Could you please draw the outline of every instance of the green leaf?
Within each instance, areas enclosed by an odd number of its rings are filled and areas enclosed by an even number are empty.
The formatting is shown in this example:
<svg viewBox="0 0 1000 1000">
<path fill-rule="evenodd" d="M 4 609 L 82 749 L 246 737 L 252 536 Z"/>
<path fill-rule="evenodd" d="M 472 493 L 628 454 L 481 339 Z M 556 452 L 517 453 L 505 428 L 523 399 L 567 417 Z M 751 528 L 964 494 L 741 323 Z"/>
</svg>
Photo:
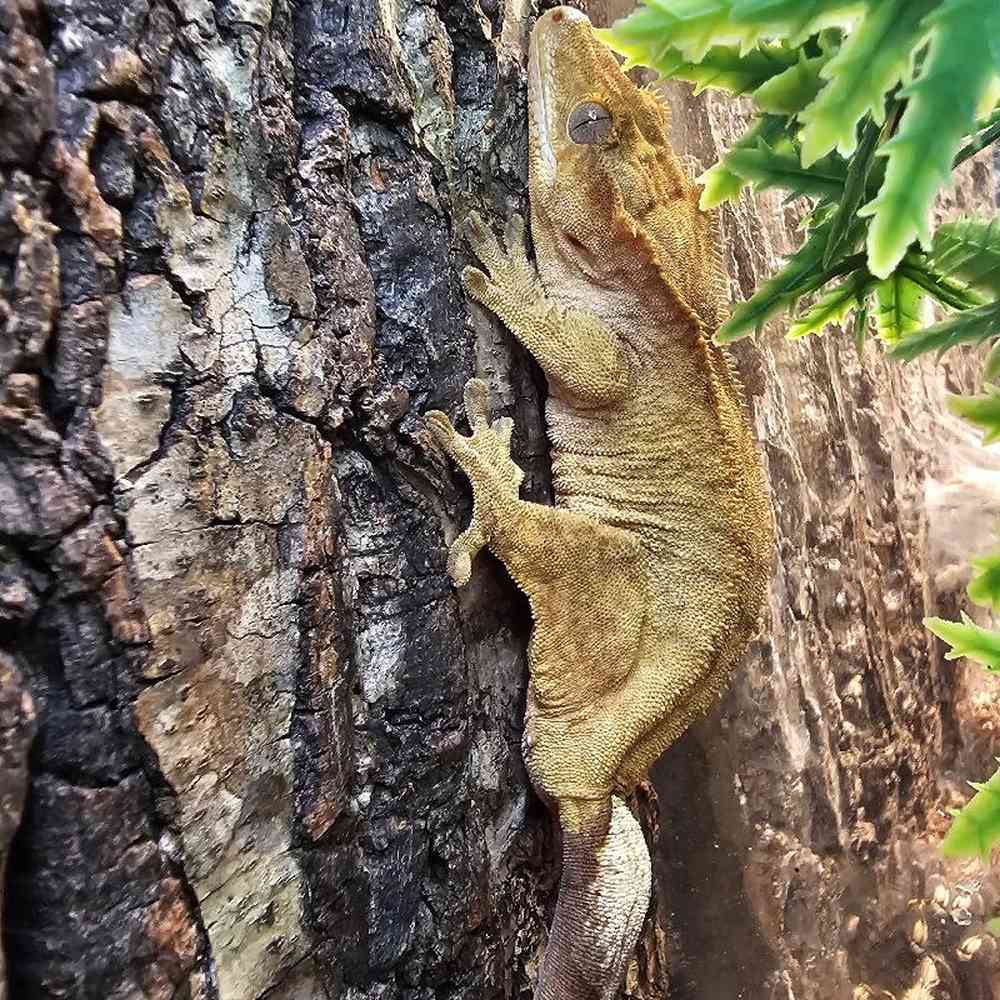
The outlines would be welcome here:
<svg viewBox="0 0 1000 1000">
<path fill-rule="evenodd" d="M 849 162 L 843 191 L 831 224 L 831 233 L 822 265 L 827 268 L 843 250 L 853 251 L 854 246 L 846 247 L 845 237 L 865 194 L 881 130 L 879 125 L 869 117 L 863 127 L 859 146 Z"/>
<path fill-rule="evenodd" d="M 984 367 L 983 378 L 983 382 L 995 382 L 1000 374 L 1000 339 L 994 342 Z"/>
<path fill-rule="evenodd" d="M 731 46 L 712 46 L 700 62 L 688 61 L 676 47 L 666 46 L 653 54 L 654 61 L 649 65 L 663 78 L 683 80 L 695 84 L 695 94 L 707 88 L 721 89 L 737 95 L 757 90 L 772 80 L 782 78 L 787 70 L 796 68 L 798 59 L 795 51 L 782 45 L 756 47 L 743 55 L 738 48 Z"/>
<path fill-rule="evenodd" d="M 786 37 L 793 45 L 823 27 L 845 23 L 860 4 L 846 0 L 706 0 L 645 0 L 644 4 L 600 36 L 634 64 L 652 66 L 659 49 L 667 45 L 677 48 L 687 60 L 699 63 L 712 45 L 733 45 L 745 50 L 760 39 Z"/>
<path fill-rule="evenodd" d="M 924 293 L 921 288 L 897 271 L 887 279 L 878 283 L 876 290 L 877 313 L 876 322 L 880 338 L 888 344 L 895 344 L 906 335 L 919 329 L 923 324 L 923 311 Z"/>
<path fill-rule="evenodd" d="M 859 359 L 863 359 L 863 351 L 868 327 L 869 313 L 869 307 L 867 301 L 863 307 L 856 311 L 853 324 L 852 337 Z"/>
<path fill-rule="evenodd" d="M 909 73 L 913 51 L 917 48 L 926 29 L 920 26 L 925 16 L 935 6 L 936 0 L 882 0 L 880 4 L 870 5 L 862 22 L 851 33 L 838 52 L 822 70 L 822 76 L 830 81 L 815 100 L 798 117 L 805 125 L 801 136 L 803 164 L 808 166 L 835 148 L 845 156 L 850 156 L 856 148 L 856 125 L 868 112 L 879 125 L 884 119 L 884 95 Z"/>
<path fill-rule="evenodd" d="M 823 331 L 828 325 L 841 322 L 850 310 L 861 305 L 865 297 L 877 281 L 865 268 L 861 268 L 823 296 L 809 308 L 807 312 L 793 321 L 787 333 L 787 339 L 797 339 L 807 335 Z"/>
<path fill-rule="evenodd" d="M 898 360 L 909 361 L 925 353 L 932 351 L 942 352 L 963 343 L 980 343 L 1000 332 L 1000 303 L 991 303 L 986 305 L 964 311 L 939 323 L 904 337 L 890 350 L 890 356 Z"/>
<path fill-rule="evenodd" d="M 967 592 L 971 600 L 978 605 L 1000 610 L 1000 553 L 994 553 L 971 561 L 975 572 L 967 588 Z"/>
<path fill-rule="evenodd" d="M 964 136 L 973 130 L 978 103 L 997 72 L 990 40 L 1000 37 L 1000 5 L 994 0 L 941 0 L 937 7 L 925 20 L 925 26 L 933 30 L 932 39 L 918 78 L 900 93 L 909 100 L 895 137 L 881 147 L 878 154 L 888 157 L 884 183 L 877 197 L 861 209 L 861 215 L 874 217 L 868 233 L 869 268 L 880 277 L 887 277 L 897 266 L 915 237 L 925 246 L 930 246 L 929 212 L 936 193 L 950 180 L 952 162 Z"/>
<path fill-rule="evenodd" d="M 1000 769 L 986 783 L 969 783 L 977 792 L 962 809 L 955 812 L 953 822 L 941 846 L 941 852 L 945 857 L 958 858 L 978 856 L 984 860 L 988 860 L 992 847 L 1000 837 Z"/>
<path fill-rule="evenodd" d="M 953 161 L 953 168 L 957 167 L 970 158 L 1000 138 L 1000 110 L 996 110 L 985 122 L 980 122 L 977 127 L 981 129 L 966 146 L 962 148 Z"/>
<path fill-rule="evenodd" d="M 729 320 L 720 328 L 715 337 L 716 342 L 722 344 L 737 340 L 760 328 L 769 317 L 784 308 L 792 306 L 803 293 L 795 291 L 820 265 L 830 229 L 824 226 L 812 231 L 800 249 L 787 260 L 782 270 L 760 286 L 749 300 L 736 304 Z"/>
<path fill-rule="evenodd" d="M 989 933 L 995 937 L 1000 937 L 1000 916 L 992 918 L 985 923 L 985 928 Z"/>
<path fill-rule="evenodd" d="M 825 54 L 811 58 L 806 58 L 803 50 L 799 50 L 800 58 L 782 72 L 773 76 L 756 88 L 752 95 L 756 107 L 761 111 L 775 114 L 794 115 L 811 103 L 824 85 L 820 72 L 830 59 L 829 55 Z"/>
<path fill-rule="evenodd" d="M 950 645 L 951 649 L 945 653 L 945 659 L 952 660 L 967 657 L 986 666 L 991 671 L 1000 671 L 1000 633 L 982 628 L 975 623 L 962 611 L 962 622 L 953 622 L 933 617 L 924 618 L 924 625 L 934 634 Z"/>
<path fill-rule="evenodd" d="M 950 411 L 966 420 L 984 432 L 983 444 L 988 445 L 1000 439 L 1000 387 L 989 384 L 984 386 L 985 393 L 971 397 L 954 395 L 947 396 L 946 401 Z"/>
<path fill-rule="evenodd" d="M 937 301 L 949 309 L 961 311 L 974 309 L 986 303 L 985 298 L 973 289 L 949 277 L 939 274 L 931 269 L 919 253 L 912 251 L 905 256 L 897 271 L 922 288 Z"/>
<path fill-rule="evenodd" d="M 750 182 L 755 190 L 760 191 L 776 188 L 786 189 L 795 197 L 806 195 L 821 198 L 837 199 L 841 196 L 846 174 L 843 161 L 833 158 L 828 158 L 810 168 L 803 167 L 796 151 L 789 143 L 777 148 L 770 146 L 760 138 L 754 148 L 734 148 L 726 158 L 727 169 Z"/>
<path fill-rule="evenodd" d="M 758 24 L 764 37 L 787 37 L 791 44 L 800 44 L 809 36 L 824 28 L 849 24 L 864 5 L 858 0 L 847 2 L 835 0 L 733 0 L 733 17 L 740 22 Z M 659 0 L 669 4 L 672 0 Z"/>
<path fill-rule="evenodd" d="M 863 267 L 863 258 L 859 255 L 847 258 L 828 269 L 822 269 L 820 265 L 829 233 L 829 225 L 823 225 L 811 231 L 801 248 L 787 260 L 781 271 L 760 286 L 750 299 L 736 305 L 728 322 L 721 327 L 715 337 L 717 343 L 724 344 L 741 338 L 760 328 L 769 317 L 782 310 L 793 307 L 802 296 L 818 290 L 830 281 Z"/>
<path fill-rule="evenodd" d="M 957 278 L 994 297 L 1000 297 L 1000 214 L 989 221 L 965 220 L 941 225 L 935 232 L 930 264 L 939 274 Z"/>
<path fill-rule="evenodd" d="M 785 134 L 786 123 L 782 118 L 764 114 L 751 129 L 735 142 L 729 153 L 717 163 L 703 173 L 698 179 L 704 186 L 700 201 L 700 207 L 706 211 L 713 208 L 726 201 L 735 199 L 743 188 L 750 182 L 728 167 L 729 157 L 742 150 L 755 148 L 759 140 L 771 145 Z"/>
</svg>

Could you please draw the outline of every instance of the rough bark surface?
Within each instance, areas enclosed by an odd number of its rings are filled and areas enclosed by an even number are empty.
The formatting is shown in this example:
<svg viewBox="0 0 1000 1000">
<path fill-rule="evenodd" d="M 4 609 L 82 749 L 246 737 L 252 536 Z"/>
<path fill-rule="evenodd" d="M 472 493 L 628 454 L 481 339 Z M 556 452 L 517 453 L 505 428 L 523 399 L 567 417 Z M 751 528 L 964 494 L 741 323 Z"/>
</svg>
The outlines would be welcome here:
<svg viewBox="0 0 1000 1000">
<path fill-rule="evenodd" d="M 12 997 L 92 1000 L 509 997 L 529 994 L 554 894 L 556 845 L 520 763 L 528 609 L 497 565 L 484 556 L 468 589 L 456 595 L 445 576 L 443 544 L 469 517 L 465 484 L 418 446 L 421 410 L 455 409 L 466 378 L 483 373 L 516 423 L 515 448 L 531 498 L 548 497 L 540 375 L 508 335 L 463 301 L 461 220 L 474 205 L 501 217 L 524 206 L 526 134 L 522 61 L 535 4 L 489 0 L 125 0 L 0 0 L 0 653 L 19 671 L 39 713 L 27 804 L 9 864 L 3 917 Z M 954 903 L 960 874 L 937 863 L 933 844 L 964 777 L 983 777 L 998 746 L 991 680 L 942 662 L 918 624 L 926 607 L 951 609 L 961 586 L 953 506 L 963 476 L 988 493 L 970 437 L 938 416 L 945 386 L 970 377 L 969 366 L 890 368 L 870 346 L 861 365 L 844 337 L 790 345 L 776 338 L 738 351 L 775 490 L 781 550 L 767 629 L 721 710 L 669 754 L 655 776 L 664 814 L 658 835 L 651 790 L 635 803 L 659 843 L 658 896 L 626 988 L 633 996 L 842 998 L 861 980 L 894 989 L 913 980 L 912 898 L 928 898 L 929 944 L 953 998 L 991 997 L 988 956 L 958 965 L 954 952 L 972 931 Z M 735 292 L 745 295 L 793 243 L 795 218 L 772 199 L 725 214 Z M 679 148 L 709 162 L 741 125 L 737 108 L 672 92 Z M 974 164 L 955 199 L 971 208 L 989 200 L 988 171 Z M 0 836 L 17 822 L 2 785 Z M 597 21 L 622 10 L 590 4 Z"/>
</svg>

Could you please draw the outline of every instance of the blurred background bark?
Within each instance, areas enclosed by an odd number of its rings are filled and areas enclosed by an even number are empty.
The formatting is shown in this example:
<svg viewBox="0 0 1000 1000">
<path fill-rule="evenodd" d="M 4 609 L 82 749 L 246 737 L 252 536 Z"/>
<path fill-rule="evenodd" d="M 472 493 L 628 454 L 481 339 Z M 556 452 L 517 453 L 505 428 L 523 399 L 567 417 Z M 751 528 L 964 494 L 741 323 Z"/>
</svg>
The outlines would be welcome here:
<svg viewBox="0 0 1000 1000">
<path fill-rule="evenodd" d="M 469 587 L 456 595 L 444 572 L 444 544 L 469 517 L 465 483 L 418 448 L 419 413 L 433 405 L 455 412 L 465 380 L 479 372 L 516 423 L 515 448 L 530 498 L 549 499 L 541 373 L 500 327 L 463 300 L 461 222 L 474 206 L 500 218 L 525 208 L 526 130 L 523 57 L 536 6 L 526 0 L 216 0 L 0 0 L 0 860 L 28 797 L 5 873 L 4 936 L 12 1000 L 508 997 L 529 995 L 553 901 L 557 855 L 548 816 L 529 790 L 519 753 L 530 621 L 525 604 L 497 563 L 484 556 Z M 954 611 L 969 549 L 990 539 L 1000 465 L 941 413 L 945 388 L 970 383 L 975 367 L 960 360 L 901 369 L 837 336 L 790 345 L 774 334 L 737 350 L 774 488 L 780 555 L 766 625 L 724 705 L 668 754 L 635 802 L 656 842 L 657 896 L 626 991 L 641 998 L 844 998 L 863 980 L 894 991 L 911 984 L 927 951 L 950 997 L 993 996 L 993 940 L 981 938 L 974 961 L 956 960 L 994 898 L 976 871 L 942 867 L 934 847 L 965 779 L 986 777 L 999 746 L 992 679 L 942 660 L 919 624 L 927 609 Z M 797 210 L 747 196 L 723 215 L 734 295 L 747 295 L 796 241 Z M 677 148 L 708 165 L 746 122 L 739 105 L 669 88 Z M 987 162 L 971 163 L 943 212 L 980 211 L 994 198 Z M 589 4 L 598 24 L 631 6 Z M 927 938 L 912 940 L 922 912 Z"/>
</svg>

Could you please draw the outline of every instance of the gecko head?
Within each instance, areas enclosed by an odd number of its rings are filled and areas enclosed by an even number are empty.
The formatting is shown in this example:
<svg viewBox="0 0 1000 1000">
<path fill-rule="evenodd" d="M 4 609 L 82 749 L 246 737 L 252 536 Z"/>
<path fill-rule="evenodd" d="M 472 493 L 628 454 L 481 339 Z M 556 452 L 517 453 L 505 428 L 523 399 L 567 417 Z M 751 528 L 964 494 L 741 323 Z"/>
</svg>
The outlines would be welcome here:
<svg viewBox="0 0 1000 1000">
<path fill-rule="evenodd" d="M 621 270 L 645 248 L 661 273 L 665 268 L 680 279 L 673 283 L 683 290 L 685 271 L 697 270 L 700 260 L 691 257 L 705 246 L 705 219 L 697 209 L 697 188 L 684 173 L 668 139 L 668 111 L 653 93 L 638 86 L 623 72 L 615 55 L 598 37 L 586 16 L 573 8 L 559 7 L 542 15 L 532 32 L 529 61 L 529 170 L 534 242 L 541 272 L 568 276 L 576 271 L 593 284 L 634 288 L 643 286 L 634 272 L 622 276 Z"/>
</svg>

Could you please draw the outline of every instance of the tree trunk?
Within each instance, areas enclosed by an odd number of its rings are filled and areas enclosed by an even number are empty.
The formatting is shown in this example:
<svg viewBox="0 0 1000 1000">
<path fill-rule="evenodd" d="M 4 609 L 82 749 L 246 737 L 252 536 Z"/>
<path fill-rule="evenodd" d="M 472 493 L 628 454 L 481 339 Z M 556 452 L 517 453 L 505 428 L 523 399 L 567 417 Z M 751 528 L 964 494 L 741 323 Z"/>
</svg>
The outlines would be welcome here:
<svg viewBox="0 0 1000 1000">
<path fill-rule="evenodd" d="M 461 222 L 474 206 L 500 217 L 525 208 L 526 140 L 523 57 L 535 6 L 525 0 L 226 0 L 0 1 L 0 860 L 17 819 L 23 757 L 37 712 L 26 807 L 7 867 L 4 918 L 11 1000 L 406 998 L 529 995 L 554 899 L 557 857 L 549 816 L 530 791 L 520 756 L 529 612 L 498 564 L 482 556 L 470 586 L 456 594 L 444 573 L 444 545 L 469 519 L 466 485 L 419 446 L 423 409 L 455 410 L 466 378 L 483 373 L 517 427 L 514 447 L 531 499 L 550 497 L 539 371 L 508 334 L 463 299 Z M 960 430 L 939 420 L 944 387 L 971 376 L 967 365 L 890 367 L 870 345 L 861 365 L 847 337 L 788 344 L 775 336 L 737 351 L 773 483 L 780 541 L 768 623 L 723 706 L 666 755 L 654 778 L 664 814 L 658 835 L 651 788 L 635 802 L 657 844 L 657 898 L 625 988 L 634 997 L 844 998 L 862 980 L 890 990 L 911 983 L 918 959 L 899 928 L 913 925 L 907 900 L 938 895 L 927 945 L 953 998 L 990 997 L 989 944 L 959 967 L 954 950 L 973 930 L 955 917 L 958 872 L 938 862 L 934 845 L 965 777 L 984 777 L 997 744 L 979 673 L 943 663 L 919 624 L 927 608 L 952 607 L 960 588 L 947 489 L 980 453 L 956 448 Z M 771 197 L 724 213 L 734 291 L 745 296 L 793 243 L 796 217 Z M 736 132 L 741 112 L 725 101 L 670 90 L 678 148 L 708 163 Z M 987 166 L 973 164 L 953 201 L 973 209 L 989 198 Z M 595 21 L 622 12 L 590 4 Z"/>
</svg>

